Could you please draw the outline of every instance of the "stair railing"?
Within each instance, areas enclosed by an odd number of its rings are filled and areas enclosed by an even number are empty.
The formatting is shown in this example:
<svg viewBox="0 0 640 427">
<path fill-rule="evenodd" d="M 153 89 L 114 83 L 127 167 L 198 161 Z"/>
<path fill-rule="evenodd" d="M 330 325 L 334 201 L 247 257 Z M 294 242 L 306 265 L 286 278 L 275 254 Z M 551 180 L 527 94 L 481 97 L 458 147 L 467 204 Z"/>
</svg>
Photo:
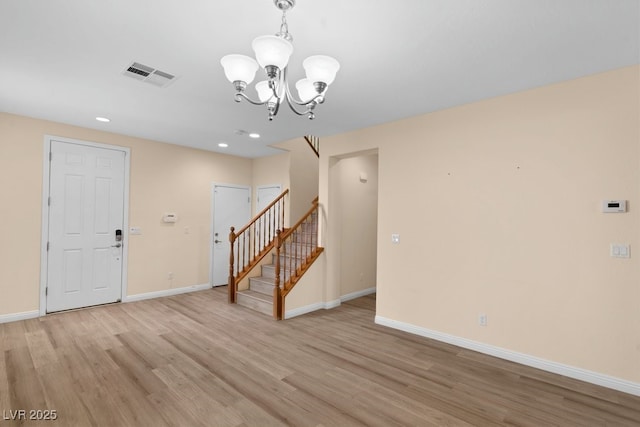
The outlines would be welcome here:
<svg viewBox="0 0 640 427">
<path fill-rule="evenodd" d="M 230 228 L 229 240 L 230 244 L 230 254 L 228 288 L 229 302 L 236 303 L 237 284 L 249 274 L 251 270 L 255 267 L 274 246 L 278 231 L 284 230 L 285 202 L 285 197 L 289 192 L 288 188 L 259 213 L 245 226 L 236 232 L 234 227 Z"/>
<path fill-rule="evenodd" d="M 311 135 L 305 135 L 304 138 L 312 150 L 313 150 L 317 157 L 319 157 L 320 145 L 320 141 L 318 137 Z"/>
<path fill-rule="evenodd" d="M 324 249 L 318 245 L 318 220 L 319 214 L 318 197 L 312 203 L 312 208 L 292 227 L 284 231 L 276 232 L 275 247 L 276 254 L 275 261 L 275 280 L 273 305 L 274 309 L 274 318 L 281 321 L 284 317 L 285 298 L 304 274 L 318 257 Z"/>
</svg>

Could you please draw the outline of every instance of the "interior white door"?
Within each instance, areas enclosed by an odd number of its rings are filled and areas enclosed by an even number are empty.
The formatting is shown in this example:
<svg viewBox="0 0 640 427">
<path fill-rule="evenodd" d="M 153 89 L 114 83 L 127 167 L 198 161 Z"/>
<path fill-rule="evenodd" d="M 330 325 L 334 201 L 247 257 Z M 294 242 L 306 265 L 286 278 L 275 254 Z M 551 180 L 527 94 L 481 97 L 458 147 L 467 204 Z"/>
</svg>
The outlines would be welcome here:
<svg viewBox="0 0 640 427">
<path fill-rule="evenodd" d="M 268 244 L 268 242 L 276 236 L 276 230 L 279 218 L 281 214 L 279 203 L 268 214 L 266 218 L 256 224 L 256 237 L 259 247 Z M 256 206 L 256 215 L 269 205 L 274 200 L 280 195 L 282 191 L 280 185 L 271 185 L 267 186 L 261 186 L 257 187 L 256 194 L 257 199 Z"/>
<path fill-rule="evenodd" d="M 269 186 L 261 186 L 257 187 L 257 193 L 256 214 L 261 211 L 280 195 L 282 191 L 280 185 L 271 185 Z"/>
<path fill-rule="evenodd" d="M 52 312 L 119 301 L 122 296 L 122 255 L 124 211 L 125 151 L 51 140 L 49 210 L 46 310 Z"/>
<path fill-rule="evenodd" d="M 212 286 L 228 285 L 230 250 L 229 234 L 231 225 L 238 230 L 249 222 L 251 210 L 250 187 L 216 184 L 213 187 L 212 204 L 212 214 L 213 218 L 212 223 L 213 241 L 212 260 Z"/>
</svg>

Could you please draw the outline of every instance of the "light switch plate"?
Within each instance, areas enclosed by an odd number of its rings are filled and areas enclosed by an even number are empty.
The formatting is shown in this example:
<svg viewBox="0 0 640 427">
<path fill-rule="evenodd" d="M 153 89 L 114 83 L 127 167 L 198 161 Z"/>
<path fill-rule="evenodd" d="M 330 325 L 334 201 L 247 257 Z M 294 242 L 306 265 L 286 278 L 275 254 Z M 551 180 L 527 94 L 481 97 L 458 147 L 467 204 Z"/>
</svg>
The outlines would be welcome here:
<svg viewBox="0 0 640 427">
<path fill-rule="evenodd" d="M 400 235 L 398 234 L 392 234 L 391 239 L 393 244 L 399 244 L 400 240 Z"/>
</svg>

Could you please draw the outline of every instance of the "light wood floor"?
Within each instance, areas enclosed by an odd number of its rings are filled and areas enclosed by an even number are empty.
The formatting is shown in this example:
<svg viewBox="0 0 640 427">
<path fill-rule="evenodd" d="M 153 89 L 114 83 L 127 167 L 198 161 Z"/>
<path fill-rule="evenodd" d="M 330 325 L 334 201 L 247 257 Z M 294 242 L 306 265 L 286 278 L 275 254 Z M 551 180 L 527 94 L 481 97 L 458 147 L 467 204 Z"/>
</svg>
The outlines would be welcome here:
<svg viewBox="0 0 640 427">
<path fill-rule="evenodd" d="M 640 398 L 594 386 L 373 324 L 375 297 L 359 298 L 334 309 L 279 322 L 236 305 L 227 305 L 225 287 L 173 297 L 86 309 L 0 325 L 0 415 L 7 419 L 15 410 L 57 410 L 56 422 L 28 421 L 24 425 L 181 426 L 339 426 L 360 425 L 383 426 L 486 426 L 499 425 L 546 426 L 640 426 Z M 0 426 L 16 424 L 0 417 Z"/>
</svg>

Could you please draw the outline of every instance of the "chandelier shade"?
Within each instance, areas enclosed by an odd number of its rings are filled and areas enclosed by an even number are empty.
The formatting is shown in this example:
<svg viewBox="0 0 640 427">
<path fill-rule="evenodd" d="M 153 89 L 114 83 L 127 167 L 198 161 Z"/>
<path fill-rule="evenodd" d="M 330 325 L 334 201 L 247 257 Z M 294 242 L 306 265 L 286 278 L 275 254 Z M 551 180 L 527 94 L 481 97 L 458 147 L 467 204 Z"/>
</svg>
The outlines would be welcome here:
<svg viewBox="0 0 640 427">
<path fill-rule="evenodd" d="M 258 98 L 260 99 L 260 102 L 266 102 L 270 100 L 273 96 L 273 91 L 269 86 L 269 82 L 265 80 L 266 81 L 261 81 L 257 83 L 256 83 L 255 87 L 258 94 Z"/>
<path fill-rule="evenodd" d="M 276 36 L 267 35 L 261 36 L 253 40 L 252 47 L 256 55 L 256 59 L 258 63 L 262 68 L 266 68 L 268 66 L 274 66 L 283 69 L 287 66 L 289 59 L 293 51 L 293 45 L 285 39 Z"/>
<path fill-rule="evenodd" d="M 318 94 L 315 89 L 313 83 L 309 80 L 305 78 L 297 81 L 295 85 L 298 93 L 299 98 L 304 102 L 305 101 L 310 100 L 317 96 Z M 326 91 L 326 89 L 322 94 L 323 96 Z"/>
<path fill-rule="evenodd" d="M 307 78 L 310 82 L 321 82 L 329 85 L 333 82 L 340 67 L 338 61 L 331 57 L 323 55 L 316 55 L 307 58 L 303 62 L 303 67 L 305 70 Z"/>
<path fill-rule="evenodd" d="M 224 56 L 221 61 L 227 79 L 232 82 L 236 90 L 234 98 L 236 102 L 246 101 L 254 105 L 266 106 L 269 120 L 273 120 L 278 113 L 280 105 L 286 103 L 291 110 L 298 115 L 306 115 L 310 120 L 315 117 L 315 108 L 324 102 L 327 88 L 334 81 L 341 64 L 335 59 L 324 55 L 313 55 L 303 61 L 303 67 L 306 73 L 306 78 L 298 81 L 295 86 L 300 99 L 296 99 L 290 92 L 288 80 L 288 63 L 293 51 L 292 37 L 288 30 L 288 25 L 286 21 L 286 12 L 295 6 L 296 0 L 273 0 L 275 6 L 282 11 L 282 21 L 279 32 L 274 35 L 266 35 L 255 38 L 252 43 L 256 59 L 244 55 L 234 54 Z M 258 96 L 258 100 L 252 99 L 245 91 L 247 87 L 254 79 L 257 68 L 262 68 L 268 79 L 258 82 L 255 86 Z"/>
<path fill-rule="evenodd" d="M 237 54 L 231 54 L 223 57 L 220 62 L 224 69 L 225 75 L 230 82 L 240 81 L 249 84 L 254 80 L 256 71 L 259 67 L 257 62 L 249 56 Z"/>
</svg>

